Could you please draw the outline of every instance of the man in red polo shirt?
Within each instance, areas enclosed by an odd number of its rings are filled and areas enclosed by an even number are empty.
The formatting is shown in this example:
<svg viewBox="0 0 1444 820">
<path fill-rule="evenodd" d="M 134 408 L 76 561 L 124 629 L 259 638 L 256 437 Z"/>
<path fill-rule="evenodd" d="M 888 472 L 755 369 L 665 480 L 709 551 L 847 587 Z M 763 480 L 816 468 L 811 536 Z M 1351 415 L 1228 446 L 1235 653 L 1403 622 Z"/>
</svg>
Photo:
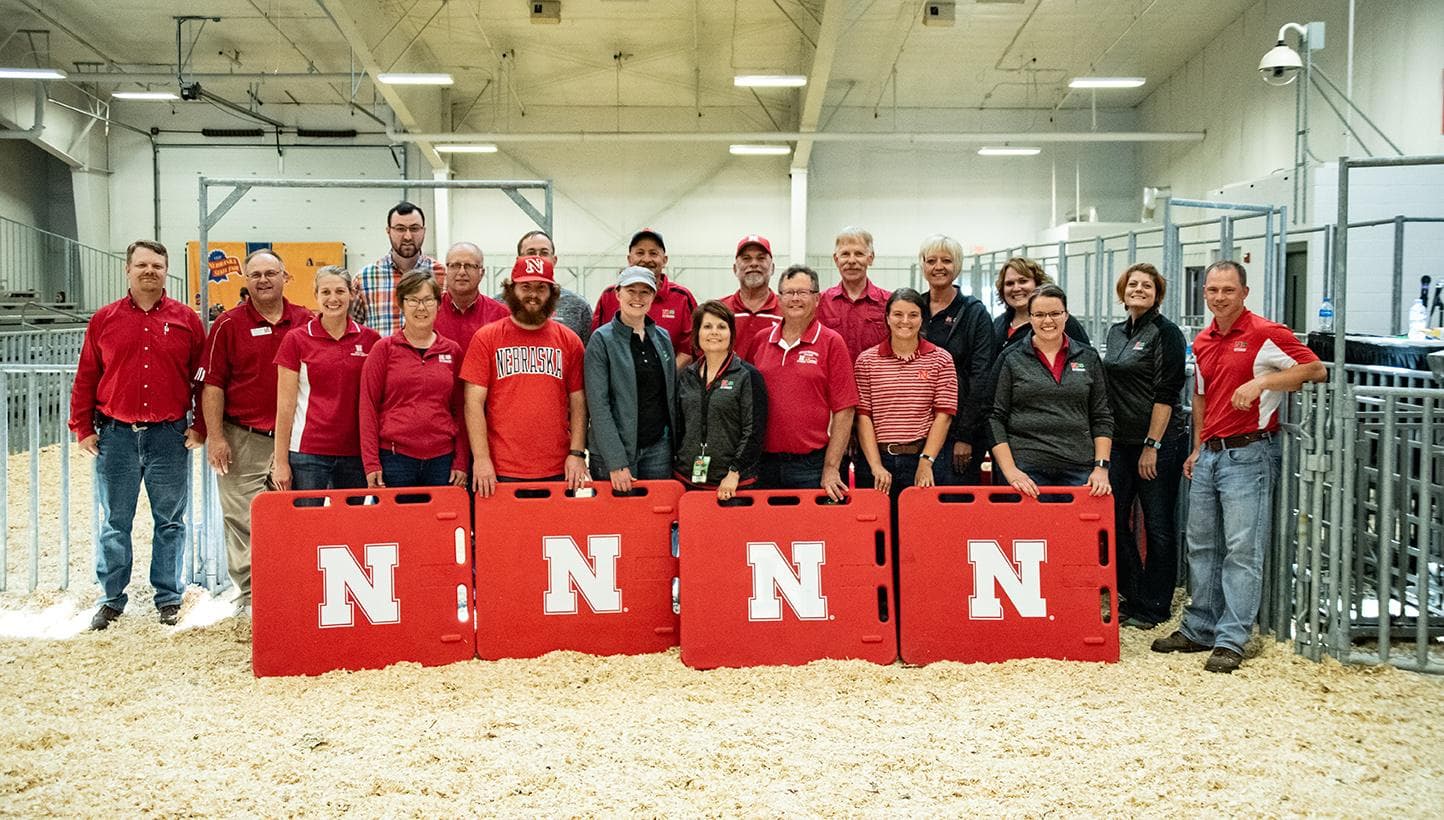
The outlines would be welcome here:
<svg viewBox="0 0 1444 820">
<path fill-rule="evenodd" d="M 1190 600 L 1177 631 L 1152 643 L 1153 652 L 1212 652 L 1205 665 L 1206 671 L 1228 673 L 1238 668 L 1258 612 L 1262 591 L 1264 556 L 1272 537 L 1273 489 L 1278 478 L 1280 451 L 1278 412 L 1287 393 L 1297 390 L 1307 381 L 1322 381 L 1327 374 L 1323 363 L 1284 326 L 1253 314 L 1244 307 L 1248 290 L 1244 265 L 1228 260 L 1212 263 L 1205 272 L 1204 297 L 1215 320 L 1200 332 L 1193 343 L 1196 365 L 1196 394 L 1193 398 L 1193 449 L 1182 470 L 1191 479 L 1187 528 Z"/>
<path fill-rule="evenodd" d="M 589 482 L 585 460 L 587 423 L 584 384 L 584 349 L 575 332 L 551 319 L 560 295 L 552 263 L 542 256 L 525 256 L 517 259 L 503 293 L 511 317 L 485 326 L 476 332 L 463 360 L 460 376 L 465 382 L 465 420 L 473 458 L 472 487 L 485 498 L 493 494 L 498 480 L 566 480 L 573 490 Z"/>
<path fill-rule="evenodd" d="M 739 282 L 739 289 L 733 294 L 720 300 L 734 313 L 735 323 L 734 349 L 745 359 L 749 358 L 753 342 L 760 331 L 781 321 L 781 308 L 777 293 L 770 288 L 771 277 L 774 271 L 774 263 L 769 239 L 751 233 L 738 241 L 733 271 Z"/>
<path fill-rule="evenodd" d="M 836 237 L 833 259 L 840 276 L 840 283 L 822 292 L 817 314 L 822 324 L 837 331 L 842 337 L 853 360 L 863 351 L 881 342 L 888 334 L 884 308 L 891 293 L 871 283 L 867 273 L 875 258 L 872 235 L 868 231 L 855 227 L 846 227 Z"/>
<path fill-rule="evenodd" d="M 274 360 L 284 336 L 311 319 L 312 312 L 285 299 L 283 290 L 291 278 L 277 252 L 263 248 L 248 255 L 242 267 L 251 298 L 218 317 L 209 332 L 199 378 L 203 383 L 201 402 L 207 428 L 208 461 L 218 476 L 219 499 L 224 518 L 229 575 L 236 589 L 236 604 L 242 611 L 250 605 L 250 506 L 256 495 L 270 488 L 269 477 L 273 461 L 275 420 L 277 405 L 277 375 Z"/>
<path fill-rule="evenodd" d="M 693 352 L 690 338 L 692 318 L 697 302 L 690 290 L 670 279 L 664 273 L 667 257 L 662 235 L 651 229 L 643 229 L 634 234 L 629 245 L 627 264 L 648 268 L 655 274 L 658 284 L 656 296 L 648 314 L 660 327 L 668 332 L 674 347 L 677 368 L 681 369 L 693 360 Z M 600 297 L 592 317 L 592 332 L 610 321 L 620 308 L 615 288 L 607 288 Z"/>
<path fill-rule="evenodd" d="M 200 447 L 204 439 L 204 422 L 196 411 L 193 376 L 200 364 L 205 334 L 196 311 L 164 293 L 169 254 L 162 243 L 142 240 L 132 243 L 126 252 L 127 295 L 95 312 L 87 327 L 72 391 L 69 425 L 83 451 L 96 457 L 95 493 L 100 509 L 100 529 L 95 556 L 96 577 L 104 593 L 89 628 L 102 631 L 121 614 L 129 598 L 125 593 L 132 571 L 132 526 L 140 488 L 144 483 L 155 523 L 151 552 L 150 580 L 162 624 L 177 623 L 182 595 L 181 572 L 186 536 L 184 518 L 191 487 L 186 450 Z"/>
<path fill-rule="evenodd" d="M 779 281 L 783 319 L 768 332 L 759 331 L 754 347 L 752 363 L 763 376 L 769 395 L 786 398 L 786 411 L 769 412 L 759 468 L 759 486 L 770 489 L 824 488 L 834 500 L 842 500 L 847 490 L 839 468 L 850 437 L 859 396 L 853 373 L 853 362 L 840 335 L 820 323 L 817 314 L 819 280 L 815 271 L 804 265 L 793 265 L 782 274 Z"/>
<path fill-rule="evenodd" d="M 510 312 L 499 301 L 480 293 L 484 259 L 480 248 L 471 242 L 457 242 L 446 253 L 446 286 L 436 313 L 434 328 L 436 333 L 458 344 L 464 352 L 476 330 L 486 324 L 508 316 Z"/>
</svg>

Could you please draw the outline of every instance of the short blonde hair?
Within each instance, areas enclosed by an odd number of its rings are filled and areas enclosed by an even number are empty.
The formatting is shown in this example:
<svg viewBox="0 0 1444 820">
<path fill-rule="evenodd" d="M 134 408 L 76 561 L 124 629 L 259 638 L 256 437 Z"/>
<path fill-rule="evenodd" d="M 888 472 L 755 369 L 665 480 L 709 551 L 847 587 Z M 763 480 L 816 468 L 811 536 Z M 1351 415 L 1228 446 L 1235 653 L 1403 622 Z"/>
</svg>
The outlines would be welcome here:
<svg viewBox="0 0 1444 820">
<path fill-rule="evenodd" d="M 953 256 L 954 261 L 961 265 L 963 253 L 961 245 L 955 238 L 942 234 L 934 234 L 923 240 L 919 252 L 919 258 L 923 259 L 931 252 L 943 251 Z"/>
</svg>

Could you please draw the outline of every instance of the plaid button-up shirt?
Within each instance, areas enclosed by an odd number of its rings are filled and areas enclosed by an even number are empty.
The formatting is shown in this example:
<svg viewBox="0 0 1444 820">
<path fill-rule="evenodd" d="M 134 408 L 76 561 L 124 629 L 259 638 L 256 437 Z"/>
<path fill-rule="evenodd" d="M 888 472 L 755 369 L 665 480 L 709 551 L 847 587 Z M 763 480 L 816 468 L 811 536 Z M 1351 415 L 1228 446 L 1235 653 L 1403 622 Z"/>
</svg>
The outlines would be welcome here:
<svg viewBox="0 0 1444 820">
<path fill-rule="evenodd" d="M 391 253 L 387 253 L 372 264 L 362 268 L 357 277 L 360 289 L 359 297 L 353 302 L 352 311 L 353 318 L 373 329 L 383 337 L 391 335 L 401 327 L 401 313 L 395 299 L 395 287 L 403 274 L 395 269 Z M 443 264 L 422 253 L 411 270 L 431 270 L 440 285 L 444 288 L 445 278 L 445 268 Z"/>
</svg>

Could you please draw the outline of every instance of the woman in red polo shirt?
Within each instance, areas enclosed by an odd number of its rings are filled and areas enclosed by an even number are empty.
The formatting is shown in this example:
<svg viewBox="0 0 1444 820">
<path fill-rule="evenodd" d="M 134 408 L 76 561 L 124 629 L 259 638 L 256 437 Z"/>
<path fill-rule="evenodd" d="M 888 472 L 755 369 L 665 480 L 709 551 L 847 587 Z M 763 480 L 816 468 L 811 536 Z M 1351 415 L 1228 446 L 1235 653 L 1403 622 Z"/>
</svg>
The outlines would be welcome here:
<svg viewBox="0 0 1444 820">
<path fill-rule="evenodd" d="M 463 352 L 456 343 L 434 332 L 434 324 L 442 290 L 429 271 L 412 271 L 398 282 L 395 293 L 403 318 L 402 328 L 377 343 L 362 371 L 360 410 L 361 449 L 368 487 L 465 486 L 469 452 L 463 414 L 462 390 L 458 378 Z"/>
<path fill-rule="evenodd" d="M 856 418 L 857 442 L 866 462 L 857 463 L 857 486 L 870 484 L 895 498 L 908 486 L 934 486 L 933 465 L 945 444 L 953 415 L 957 408 L 957 378 L 950 353 L 922 338 L 923 318 L 927 311 L 927 301 L 915 289 L 900 288 L 887 301 L 884 315 L 890 336 L 879 344 L 863 351 L 857 358 L 854 371 L 860 398 Z"/>
<path fill-rule="evenodd" d="M 277 366 L 278 386 L 273 483 L 280 490 L 316 490 L 366 487 L 361 461 L 358 421 L 358 401 L 362 367 L 380 335 L 350 318 L 352 275 L 340 266 L 325 266 L 316 272 L 314 288 L 320 315 L 285 336 L 274 361 Z"/>
</svg>

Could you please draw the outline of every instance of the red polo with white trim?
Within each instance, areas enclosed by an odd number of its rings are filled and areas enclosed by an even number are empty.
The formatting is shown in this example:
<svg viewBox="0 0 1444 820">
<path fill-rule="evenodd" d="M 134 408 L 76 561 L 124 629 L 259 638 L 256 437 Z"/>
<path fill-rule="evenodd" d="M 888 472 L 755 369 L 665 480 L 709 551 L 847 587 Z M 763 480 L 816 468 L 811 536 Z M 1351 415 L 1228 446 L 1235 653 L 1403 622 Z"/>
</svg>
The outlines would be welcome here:
<svg viewBox="0 0 1444 820">
<path fill-rule="evenodd" d="M 266 431 L 274 430 L 277 399 L 277 383 L 274 362 L 283 339 L 292 331 L 303 326 L 313 316 L 310 310 L 283 299 L 281 317 L 272 324 L 248 301 L 222 314 L 212 325 L 203 356 L 203 383 L 224 390 L 224 417 L 234 423 Z"/>
<path fill-rule="evenodd" d="M 676 355 L 693 356 L 691 338 L 692 315 L 698 304 L 690 290 L 664 275 L 660 275 L 657 293 L 648 315 L 669 334 Z M 592 319 L 593 332 L 610 321 L 619 309 L 619 301 L 614 287 L 608 287 L 599 298 Z"/>
<path fill-rule="evenodd" d="M 748 308 L 743 301 L 740 291 L 720 300 L 733 312 L 735 319 L 734 350 L 745 359 L 744 349 L 750 351 L 754 337 L 770 325 L 780 323 L 782 319 L 779 295 L 774 291 L 769 291 L 764 304 L 754 311 Z"/>
<path fill-rule="evenodd" d="M 298 396 L 291 437 L 288 447 L 290 451 L 323 456 L 360 456 L 359 407 L 361 373 L 369 353 L 381 337 L 374 330 L 349 319 L 346 331 L 339 339 L 332 339 L 318 317 L 285 336 L 273 364 L 298 373 Z"/>
<path fill-rule="evenodd" d="M 857 406 L 859 398 L 853 372 L 853 362 L 840 335 L 814 319 L 795 344 L 788 347 L 782 338 L 782 325 L 777 325 L 768 334 L 758 333 L 752 363 L 762 373 L 769 396 L 776 397 L 768 418 L 763 450 L 769 453 L 804 454 L 824 448 L 829 442 L 828 429 L 832 413 Z"/>
<path fill-rule="evenodd" d="M 413 347 L 399 330 L 393 335 L 380 339 L 372 349 L 362 372 L 360 407 L 360 433 L 363 467 L 367 473 L 381 471 L 379 451 L 385 449 L 416 459 L 432 459 L 448 453 L 453 455 L 452 470 L 468 470 L 469 448 L 463 413 L 462 387 L 458 377 L 464 355 L 457 344 L 437 333 L 434 343 L 424 350 Z"/>
<path fill-rule="evenodd" d="M 509 310 L 500 301 L 479 293 L 474 302 L 464 309 L 457 307 L 449 292 L 442 295 L 435 319 L 434 328 L 437 333 L 456 343 L 465 352 L 475 331 L 486 324 L 510 316 Z"/>
<path fill-rule="evenodd" d="M 822 292 L 817 310 L 817 318 L 826 326 L 838 332 L 845 342 L 852 361 L 865 350 L 878 344 L 888 336 L 884 307 L 892 294 L 867 280 L 863 293 L 855 300 L 848 297 L 841 284 L 828 288 Z"/>
<path fill-rule="evenodd" d="M 1229 437 L 1261 431 L 1276 432 L 1279 428 L 1277 411 L 1286 396 L 1282 391 L 1265 390 L 1250 409 L 1241 411 L 1233 408 L 1231 399 L 1237 388 L 1258 376 L 1287 369 L 1296 365 L 1318 361 L 1317 355 L 1297 339 L 1287 326 L 1270 321 L 1245 309 L 1226 334 L 1219 332 L 1216 320 L 1198 334 L 1192 346 L 1196 362 L 1195 388 L 1198 394 L 1206 397 L 1202 439 Z"/>
<path fill-rule="evenodd" d="M 937 413 L 955 414 L 957 409 L 957 378 L 949 352 L 921 339 L 918 348 L 907 358 L 896 356 L 888 339 L 881 343 L 863 352 L 855 362 L 855 374 L 859 396 L 857 415 L 871 417 L 877 441 L 881 443 L 910 443 L 928 436 Z"/>
</svg>

